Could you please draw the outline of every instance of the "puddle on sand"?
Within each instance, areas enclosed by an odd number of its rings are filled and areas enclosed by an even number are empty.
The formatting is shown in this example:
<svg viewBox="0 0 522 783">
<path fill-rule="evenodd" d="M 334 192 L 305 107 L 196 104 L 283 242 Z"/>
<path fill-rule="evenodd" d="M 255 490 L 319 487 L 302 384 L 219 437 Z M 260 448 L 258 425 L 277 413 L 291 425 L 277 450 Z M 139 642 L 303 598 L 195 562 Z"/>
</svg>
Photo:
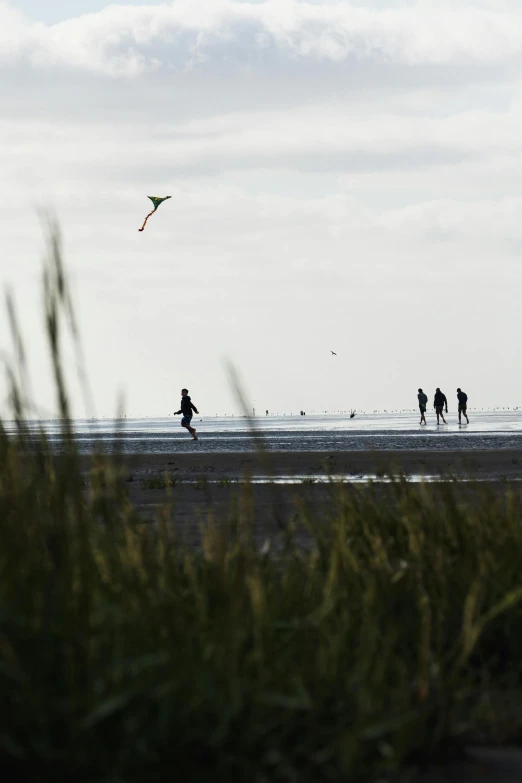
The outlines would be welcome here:
<svg viewBox="0 0 522 783">
<path fill-rule="evenodd" d="M 387 476 L 378 476 L 374 474 L 350 475 L 330 475 L 322 474 L 306 475 L 299 475 L 270 477 L 266 476 L 252 477 L 247 482 L 251 484 L 277 484 L 310 485 L 322 483 L 357 483 L 362 484 L 370 482 L 387 484 L 395 481 L 404 480 L 410 483 L 426 482 L 430 483 L 457 480 L 463 482 L 485 482 L 497 480 L 501 480 L 501 477 L 478 478 L 468 477 L 453 477 L 449 476 L 412 474 L 407 476 L 399 475 L 391 477 Z M 225 486 L 245 483 L 244 479 L 207 479 L 206 484 Z M 182 479 L 180 483 L 187 484 L 197 484 L 198 480 L 188 479 Z M 510 481 L 522 481 L 518 478 L 509 478 Z"/>
</svg>

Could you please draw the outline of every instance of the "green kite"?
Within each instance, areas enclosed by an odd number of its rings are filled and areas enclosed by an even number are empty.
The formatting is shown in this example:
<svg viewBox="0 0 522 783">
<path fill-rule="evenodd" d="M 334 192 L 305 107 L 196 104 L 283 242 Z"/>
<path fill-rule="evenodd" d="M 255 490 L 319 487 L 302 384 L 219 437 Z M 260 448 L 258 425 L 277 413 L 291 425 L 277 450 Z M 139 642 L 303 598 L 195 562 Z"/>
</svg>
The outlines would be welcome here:
<svg viewBox="0 0 522 783">
<path fill-rule="evenodd" d="M 172 197 L 169 196 L 165 197 L 157 197 L 147 196 L 153 202 L 154 208 L 146 217 L 141 228 L 138 230 L 141 232 L 143 231 L 149 218 L 158 208 L 162 202 Z"/>
</svg>

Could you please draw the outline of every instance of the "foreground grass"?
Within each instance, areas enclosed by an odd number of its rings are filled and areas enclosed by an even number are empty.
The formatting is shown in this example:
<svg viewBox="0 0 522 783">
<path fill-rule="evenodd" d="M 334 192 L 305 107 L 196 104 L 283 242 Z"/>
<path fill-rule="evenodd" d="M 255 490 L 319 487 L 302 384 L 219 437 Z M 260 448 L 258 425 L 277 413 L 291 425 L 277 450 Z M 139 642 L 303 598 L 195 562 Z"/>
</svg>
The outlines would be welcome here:
<svg viewBox="0 0 522 783">
<path fill-rule="evenodd" d="M 314 546 L 299 549 L 289 530 L 284 556 L 260 552 L 253 546 L 248 487 L 239 490 L 237 512 L 226 525 L 205 527 L 202 552 L 187 549 L 168 523 L 168 505 L 159 511 L 155 525 L 142 525 L 125 498 L 124 483 L 111 467 L 93 468 L 87 494 L 74 455 L 58 464 L 48 452 L 29 456 L 4 439 L 0 459 L 0 694 L 4 708 L 0 733 L 0 768 L 21 779 L 120 780 L 163 780 L 175 773 L 181 780 L 374 780 L 430 755 L 435 757 L 458 742 L 502 731 L 517 739 L 517 719 L 506 728 L 507 696 L 518 686 L 522 644 L 521 510 L 508 488 L 500 497 L 478 487 L 481 502 L 459 507 L 453 485 L 425 486 L 421 491 L 398 481 L 393 504 L 377 501 L 370 490 L 340 495 L 329 524 L 316 526 L 303 509 L 301 520 L 313 536 Z"/>
<path fill-rule="evenodd" d="M 388 779 L 429 758 L 439 758 L 469 740 L 518 741 L 522 724 L 512 704 L 519 688 L 522 645 L 522 512 L 519 500 L 507 485 L 501 494 L 477 485 L 464 505 L 456 485 L 425 485 L 420 491 L 399 480 L 393 487 L 393 503 L 381 499 L 369 488 L 356 494 L 339 491 L 330 520 L 319 525 L 302 507 L 300 520 L 309 530 L 313 545 L 301 549 L 288 529 L 284 553 L 259 552 L 253 544 L 253 510 L 249 487 L 238 487 L 237 503 L 226 524 L 205 526 L 202 551 L 187 548 L 168 522 L 177 488 L 165 485 L 166 503 L 152 524 L 143 525 L 127 500 L 124 480 L 107 461 L 93 462 L 87 490 L 71 435 L 68 454 L 56 461 L 42 432 L 38 446 L 27 444 L 20 387 L 13 381 L 12 398 L 18 433 L 8 438 L 0 425 L 0 770 L 14 780 L 135 781 L 372 781 Z M 46 308 L 59 402 L 66 430 L 69 426 L 58 341 L 63 286 L 58 259 L 53 256 Z"/>
</svg>

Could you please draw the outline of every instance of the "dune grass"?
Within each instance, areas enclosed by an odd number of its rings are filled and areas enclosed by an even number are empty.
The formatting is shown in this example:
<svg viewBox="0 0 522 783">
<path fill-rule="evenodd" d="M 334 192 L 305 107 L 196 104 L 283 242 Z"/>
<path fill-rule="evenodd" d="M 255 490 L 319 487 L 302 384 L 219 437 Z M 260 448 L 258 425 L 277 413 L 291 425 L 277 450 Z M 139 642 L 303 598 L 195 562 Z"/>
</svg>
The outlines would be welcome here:
<svg viewBox="0 0 522 783">
<path fill-rule="evenodd" d="M 348 494 L 339 486 L 335 509 L 327 523 L 318 523 L 301 505 L 300 522 L 308 528 L 314 545 L 299 548 L 289 527 L 284 552 L 261 551 L 254 545 L 252 497 L 249 486 L 237 486 L 237 502 L 226 524 L 206 524 L 201 551 L 190 548 L 176 536 L 169 519 L 177 488 L 165 485 L 165 500 L 153 523 L 144 524 L 128 501 L 124 478 L 110 460 L 93 458 L 87 483 L 75 447 L 60 352 L 61 334 L 70 320 L 69 295 L 55 234 L 46 267 L 46 321 L 63 427 L 70 435 L 66 454 L 56 459 L 44 433 L 29 443 L 26 426 L 25 357 L 21 340 L 15 341 L 19 368 L 11 373 L 11 401 L 17 432 L 8 436 L 0 422 L 0 771 L 19 781 L 224 781 L 391 781 L 428 758 L 441 758 L 469 740 L 518 741 L 522 722 L 517 710 L 522 654 L 522 514 L 519 496 L 507 484 L 500 493 L 483 485 L 470 488 L 464 501 L 457 484 L 424 485 L 420 490 L 399 479 L 392 486 L 393 502 L 382 500 L 370 487 Z M 19 333 L 12 310 L 13 334 Z"/>
</svg>

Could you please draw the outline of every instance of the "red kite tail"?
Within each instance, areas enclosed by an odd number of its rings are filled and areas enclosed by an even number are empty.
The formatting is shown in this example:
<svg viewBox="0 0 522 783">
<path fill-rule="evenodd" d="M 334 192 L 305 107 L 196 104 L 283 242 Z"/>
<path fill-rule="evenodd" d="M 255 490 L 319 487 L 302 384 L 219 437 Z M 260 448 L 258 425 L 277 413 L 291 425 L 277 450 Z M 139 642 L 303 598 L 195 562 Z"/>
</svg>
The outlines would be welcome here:
<svg viewBox="0 0 522 783">
<path fill-rule="evenodd" d="M 146 217 L 141 228 L 139 229 L 137 229 L 141 232 L 143 231 L 149 218 L 156 210 L 155 209 L 151 211 Z"/>
</svg>

